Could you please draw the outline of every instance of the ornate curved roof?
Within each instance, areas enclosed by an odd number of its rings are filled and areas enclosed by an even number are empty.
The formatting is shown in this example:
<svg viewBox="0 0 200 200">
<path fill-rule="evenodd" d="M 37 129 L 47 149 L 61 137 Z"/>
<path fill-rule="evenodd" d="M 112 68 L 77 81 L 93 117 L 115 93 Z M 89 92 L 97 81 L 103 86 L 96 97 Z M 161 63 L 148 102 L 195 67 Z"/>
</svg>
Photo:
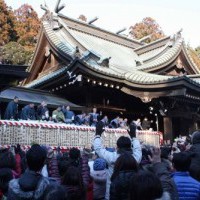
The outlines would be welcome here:
<svg viewBox="0 0 200 200">
<path fill-rule="evenodd" d="M 200 87 L 199 81 L 198 80 L 189 75 L 182 76 L 162 75 L 158 73 L 153 73 L 153 71 L 165 70 L 165 68 L 176 65 L 176 61 L 178 57 L 182 56 L 187 65 L 190 69 L 191 74 L 199 74 L 200 71 L 194 63 L 188 53 L 183 39 L 180 32 L 170 37 L 166 37 L 149 44 L 143 44 L 136 40 L 132 40 L 123 36 L 116 34 L 107 31 L 80 21 L 72 19 L 60 14 L 57 14 L 56 19 L 50 18 L 43 21 L 43 32 L 48 41 L 49 48 L 59 56 L 60 55 L 63 59 L 67 58 L 70 62 L 62 65 L 64 66 L 44 76 L 31 81 L 26 84 L 26 87 L 36 87 L 55 78 L 69 70 L 73 71 L 77 62 L 85 66 L 80 69 L 84 72 L 91 73 L 95 76 L 115 81 L 130 87 L 134 84 L 145 87 L 149 85 L 157 87 L 158 84 L 170 84 L 176 82 L 186 82 Z M 79 56 L 75 55 L 78 47 Z M 57 23 L 57 27 L 55 29 L 55 23 Z M 106 65 L 102 63 L 105 61 Z"/>
</svg>

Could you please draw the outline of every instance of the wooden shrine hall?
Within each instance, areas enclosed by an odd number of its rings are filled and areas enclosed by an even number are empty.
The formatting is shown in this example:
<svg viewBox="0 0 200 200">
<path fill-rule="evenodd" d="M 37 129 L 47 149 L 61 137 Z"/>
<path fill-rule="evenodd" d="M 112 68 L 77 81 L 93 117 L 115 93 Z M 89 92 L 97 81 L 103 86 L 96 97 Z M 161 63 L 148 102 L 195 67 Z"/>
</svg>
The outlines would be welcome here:
<svg viewBox="0 0 200 200">
<path fill-rule="evenodd" d="M 92 22 L 87 23 L 67 17 L 61 13 L 60 1 L 59 0 L 54 12 L 50 11 L 46 5 L 42 6 L 46 13 L 43 19 L 38 42 L 31 66 L 29 68 L 30 76 L 21 85 L 27 88 L 45 90 L 64 98 L 79 105 L 91 108 L 95 106 L 100 110 L 110 115 L 115 116 L 121 113 L 130 119 L 132 119 L 148 117 L 152 122 L 153 128 L 164 132 L 164 139 L 171 139 L 179 135 L 185 135 L 200 127 L 200 79 L 199 70 L 192 60 L 188 52 L 180 31 L 175 34 L 148 44 L 132 39 L 118 33 L 113 33 L 95 26 Z"/>
</svg>

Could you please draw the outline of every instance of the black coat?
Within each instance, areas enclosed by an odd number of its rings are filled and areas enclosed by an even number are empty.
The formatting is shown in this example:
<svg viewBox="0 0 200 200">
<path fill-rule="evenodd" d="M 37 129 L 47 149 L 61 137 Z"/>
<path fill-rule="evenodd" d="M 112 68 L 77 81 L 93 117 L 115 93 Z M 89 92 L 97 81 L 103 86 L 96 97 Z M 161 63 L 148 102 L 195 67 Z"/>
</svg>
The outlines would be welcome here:
<svg viewBox="0 0 200 200">
<path fill-rule="evenodd" d="M 126 200 L 130 199 L 128 197 L 129 185 L 130 185 L 129 183 L 132 177 L 134 176 L 135 172 L 133 171 L 121 171 L 117 177 L 111 182 L 110 191 L 110 200 Z"/>
<path fill-rule="evenodd" d="M 92 125 L 96 126 L 97 123 L 100 119 L 100 115 L 97 113 L 90 113 L 90 117 L 89 122 L 90 120 L 90 127 Z M 95 122 L 95 120 L 96 120 L 96 121 Z"/>
<path fill-rule="evenodd" d="M 31 120 L 35 120 L 36 119 L 35 114 L 35 112 L 34 108 L 31 108 L 30 105 L 25 106 L 22 110 L 21 117 L 21 119 L 26 120 L 30 119 Z"/>
<path fill-rule="evenodd" d="M 101 120 L 102 121 L 97 122 L 96 127 L 96 135 L 101 135 L 104 131 L 105 127 L 105 123 Z"/>
<path fill-rule="evenodd" d="M 9 184 L 9 188 L 8 193 L 7 200 L 28 200 L 32 199 L 37 200 L 42 200 L 44 199 L 45 191 L 50 184 L 56 184 L 55 182 L 39 174 L 32 171 L 28 171 L 28 170 L 18 179 L 13 179 Z"/>
<path fill-rule="evenodd" d="M 13 119 L 17 119 L 18 118 L 17 113 L 18 115 L 18 104 L 16 102 L 12 101 L 10 102 L 8 103 L 10 104 L 8 104 L 5 112 L 4 119 L 9 119 L 7 120 Z"/>
<path fill-rule="evenodd" d="M 45 106 L 39 105 L 37 109 L 37 119 L 40 120 L 45 119 L 45 114 L 48 110 L 49 109 Z"/>
<path fill-rule="evenodd" d="M 115 128 L 116 129 L 120 127 L 120 125 L 117 119 L 113 119 L 110 123 L 111 128 Z"/>
<path fill-rule="evenodd" d="M 192 152 L 192 158 L 190 168 L 190 175 L 197 180 L 200 181 L 200 143 L 198 143 L 194 144 L 190 149 L 191 154 Z"/>
</svg>

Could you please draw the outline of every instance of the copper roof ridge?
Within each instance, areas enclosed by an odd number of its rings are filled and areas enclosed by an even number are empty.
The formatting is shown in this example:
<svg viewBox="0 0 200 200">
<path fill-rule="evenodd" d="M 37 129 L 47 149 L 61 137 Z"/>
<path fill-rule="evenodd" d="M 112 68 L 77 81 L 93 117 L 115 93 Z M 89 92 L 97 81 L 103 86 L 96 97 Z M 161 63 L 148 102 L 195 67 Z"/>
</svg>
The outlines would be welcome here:
<svg viewBox="0 0 200 200">
<path fill-rule="evenodd" d="M 135 49 L 133 50 L 137 53 L 139 51 L 144 50 L 139 54 L 143 54 L 147 52 L 160 47 L 161 46 L 162 46 L 166 45 L 168 41 L 165 41 L 167 42 L 163 45 L 161 45 L 162 43 L 159 43 L 166 40 L 169 40 L 170 38 L 170 36 L 166 36 L 166 37 L 159 39 L 148 44 L 146 44 L 142 46 Z M 160 44 L 160 45 L 159 47 L 153 48 L 155 44 Z"/>
<path fill-rule="evenodd" d="M 159 69 L 163 67 L 163 65 L 165 65 L 167 63 L 172 62 L 170 61 L 174 58 L 176 58 L 177 54 L 179 54 L 180 53 L 183 41 L 183 38 L 180 38 L 176 40 L 176 42 L 172 48 L 168 49 L 168 51 L 165 51 L 164 54 L 160 55 L 162 56 L 167 53 L 167 52 L 171 50 L 173 52 L 169 53 L 169 55 L 167 61 L 166 61 L 160 57 L 158 58 L 162 60 L 159 63 L 157 60 L 157 63 L 153 63 L 155 60 L 150 61 L 150 62 L 140 66 L 140 67 L 137 68 L 142 71 L 145 70 L 150 70 L 159 68 Z M 150 64 L 153 66 L 149 66 Z M 144 66 L 145 65 L 146 65 L 148 66 Z"/>
<path fill-rule="evenodd" d="M 63 17 L 65 19 L 70 20 L 74 22 L 78 23 L 84 26 L 88 27 L 92 29 L 94 29 L 98 31 L 104 32 L 104 33 L 112 35 L 116 37 L 120 37 L 118 38 L 123 39 L 125 40 L 142 46 L 143 44 L 137 40 L 135 39 L 128 38 L 123 36 L 110 31 L 104 29 L 93 25 L 91 24 L 86 23 L 79 20 L 74 19 L 66 16 L 62 14 L 58 13 L 59 18 L 60 17 Z M 90 34 L 95 36 L 95 34 L 91 34 L 90 32 Z"/>
</svg>

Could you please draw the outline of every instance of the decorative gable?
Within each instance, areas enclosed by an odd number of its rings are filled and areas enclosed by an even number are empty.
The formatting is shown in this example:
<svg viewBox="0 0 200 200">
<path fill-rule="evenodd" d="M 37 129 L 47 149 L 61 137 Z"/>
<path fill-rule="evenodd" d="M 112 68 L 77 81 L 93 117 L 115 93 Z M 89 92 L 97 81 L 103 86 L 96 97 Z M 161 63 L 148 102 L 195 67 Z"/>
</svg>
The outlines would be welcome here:
<svg viewBox="0 0 200 200">
<path fill-rule="evenodd" d="M 170 65 L 166 66 L 160 70 L 159 70 L 155 73 L 162 75 L 176 76 L 191 75 L 196 74 L 195 70 L 192 68 L 187 59 L 181 51 L 179 55 Z"/>
<path fill-rule="evenodd" d="M 167 71 L 166 70 L 164 74 L 166 75 L 175 76 L 180 76 L 187 75 L 188 73 L 188 72 L 185 65 L 182 61 L 180 57 L 178 57 L 172 67 L 170 67 Z"/>
</svg>

